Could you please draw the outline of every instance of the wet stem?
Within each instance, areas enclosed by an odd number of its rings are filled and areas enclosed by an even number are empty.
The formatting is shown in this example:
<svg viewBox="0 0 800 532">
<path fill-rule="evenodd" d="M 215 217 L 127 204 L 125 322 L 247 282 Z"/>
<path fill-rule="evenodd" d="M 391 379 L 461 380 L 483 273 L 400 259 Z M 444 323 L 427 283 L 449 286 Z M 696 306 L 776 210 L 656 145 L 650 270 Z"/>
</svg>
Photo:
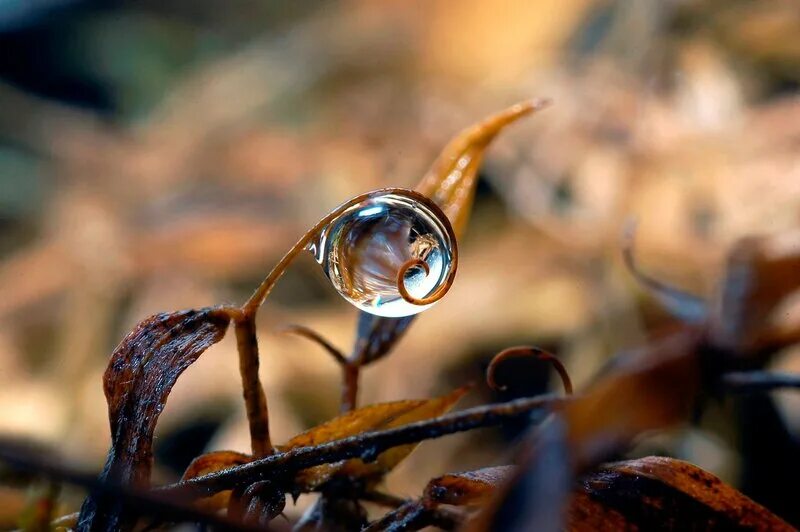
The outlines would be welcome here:
<svg viewBox="0 0 800 532">
<path fill-rule="evenodd" d="M 242 379 L 243 394 L 251 439 L 252 454 L 257 457 L 269 455 L 274 451 L 270 436 L 269 429 L 267 401 L 263 386 L 259 377 L 259 353 L 256 330 L 255 313 L 251 313 L 238 309 L 229 309 L 235 329 L 239 359 L 240 374 Z"/>
<path fill-rule="evenodd" d="M 341 365 L 342 371 L 342 390 L 340 410 L 343 414 L 355 409 L 357 405 L 357 402 L 361 365 L 360 361 L 348 360 Z"/>
</svg>

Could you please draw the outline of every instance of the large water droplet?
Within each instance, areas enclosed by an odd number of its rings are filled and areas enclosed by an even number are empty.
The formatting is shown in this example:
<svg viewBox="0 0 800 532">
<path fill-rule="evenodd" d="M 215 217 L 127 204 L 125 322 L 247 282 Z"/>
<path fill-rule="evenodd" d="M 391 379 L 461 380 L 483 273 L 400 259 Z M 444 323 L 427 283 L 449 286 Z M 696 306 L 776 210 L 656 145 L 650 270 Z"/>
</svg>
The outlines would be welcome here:
<svg viewBox="0 0 800 532">
<path fill-rule="evenodd" d="M 400 189 L 379 191 L 348 207 L 321 229 L 315 240 L 307 246 L 341 295 L 357 307 L 369 313 L 387 317 L 401 317 L 419 313 L 431 305 L 410 302 L 402 295 L 398 285 L 398 274 L 405 270 L 402 279 L 407 295 L 416 300 L 428 298 L 450 284 L 455 271 L 456 243 L 451 228 L 444 214 L 428 199 L 414 192 Z"/>
</svg>

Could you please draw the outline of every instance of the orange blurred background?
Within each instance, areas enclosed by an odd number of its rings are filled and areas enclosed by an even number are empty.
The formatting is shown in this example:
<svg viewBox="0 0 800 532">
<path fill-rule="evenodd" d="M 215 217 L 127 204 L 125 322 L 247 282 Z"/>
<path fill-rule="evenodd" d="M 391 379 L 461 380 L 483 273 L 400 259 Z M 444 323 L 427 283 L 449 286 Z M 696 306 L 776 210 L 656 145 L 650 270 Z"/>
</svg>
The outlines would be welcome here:
<svg viewBox="0 0 800 532">
<path fill-rule="evenodd" d="M 489 114 L 527 97 L 551 97 L 552 107 L 505 130 L 488 152 L 455 286 L 443 301 L 420 317 L 392 355 L 364 372 L 361 403 L 428 396 L 480 378 L 491 354 L 508 345 L 533 343 L 552 349 L 563 358 L 578 387 L 587 382 L 613 353 L 640 345 L 672 320 L 638 289 L 621 265 L 619 243 L 622 225 L 631 215 L 639 220 L 637 253 L 646 272 L 705 297 L 714 291 L 728 246 L 741 236 L 785 231 L 800 223 L 800 10 L 795 0 L 529 1 L 520 0 L 279 2 L 262 0 L 11 1 L 0 6 L 0 239 L 0 432 L 38 441 L 91 471 L 101 468 L 110 440 L 101 376 L 111 350 L 135 323 L 154 312 L 242 301 L 301 234 L 334 206 L 363 191 L 386 186 L 413 187 L 451 136 Z M 357 311 L 341 300 L 309 257 L 294 264 L 260 314 L 261 368 L 278 442 L 337 413 L 339 370 L 318 348 L 278 331 L 293 322 L 314 328 L 345 350 L 352 346 Z M 248 449 L 234 341 L 227 337 L 188 370 L 173 390 L 157 431 L 156 456 L 160 480 L 174 479 L 193 456 L 208 448 Z M 709 408 L 691 428 L 643 440 L 634 452 L 663 452 L 685 458 L 744 488 L 749 457 L 728 415 L 737 405 L 730 400 Z M 513 435 L 487 431 L 425 444 L 388 479 L 399 495 L 414 495 L 431 475 L 503 462 Z M 800 432 L 799 396 L 774 394 L 794 446 Z M 515 390 L 520 395 L 559 383 L 534 366 L 529 389 Z M 783 353 L 775 366 L 800 370 L 800 351 Z M 466 402 L 489 401 L 491 392 L 480 386 Z M 20 504 L 17 493 L 8 493 L 8 504 Z"/>
</svg>

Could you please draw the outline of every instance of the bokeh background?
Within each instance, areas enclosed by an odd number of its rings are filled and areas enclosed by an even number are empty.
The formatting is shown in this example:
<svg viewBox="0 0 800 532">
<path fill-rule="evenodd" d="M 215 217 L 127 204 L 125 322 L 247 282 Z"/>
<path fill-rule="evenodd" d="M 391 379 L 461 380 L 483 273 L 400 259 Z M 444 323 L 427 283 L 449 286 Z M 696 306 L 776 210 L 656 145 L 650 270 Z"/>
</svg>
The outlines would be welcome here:
<svg viewBox="0 0 800 532">
<path fill-rule="evenodd" d="M 623 223 L 630 215 L 639 218 L 637 253 L 645 270 L 701 296 L 713 294 L 730 243 L 745 235 L 779 232 L 800 224 L 800 5 L 794 0 L 486 0 L 287 2 L 259 0 L 1 0 L 0 5 L 0 432 L 29 439 L 92 471 L 101 468 L 110 439 L 100 378 L 113 347 L 138 320 L 159 311 L 242 301 L 301 234 L 334 206 L 358 193 L 384 186 L 413 186 L 451 136 L 472 123 L 523 98 L 550 97 L 552 107 L 507 129 L 488 152 L 456 282 L 448 297 L 418 319 L 393 354 L 363 374 L 362 403 L 431 396 L 470 381 L 480 382 L 490 356 L 508 345 L 535 343 L 561 355 L 579 388 L 615 353 L 644 344 L 652 333 L 670 327 L 671 318 L 651 302 L 621 266 L 619 241 Z M 275 438 L 280 441 L 337 413 L 339 377 L 334 363 L 310 343 L 278 333 L 291 322 L 313 327 L 345 350 L 352 345 L 357 311 L 338 297 L 310 257 L 293 265 L 259 315 L 262 367 Z M 692 427 L 643 439 L 631 454 L 666 453 L 692 461 L 729 481 L 797 525 L 800 512 L 786 491 L 799 473 L 800 404 L 795 393 L 707 402 Z M 229 337 L 206 353 L 177 383 L 157 430 L 158 479 L 175 480 L 191 458 L 206 449 L 249 449 L 234 344 Z M 443 472 L 504 463 L 516 431 L 512 428 L 451 437 L 424 445 L 388 478 L 390 490 L 414 496 L 429 478 Z M 543 367 L 519 362 L 514 386 L 500 397 L 479 385 L 464 405 L 528 394 L 559 386 Z M 25 501 L 25 492 L 2 488 L 0 522 L 8 524 Z M 787 351 L 773 363 L 781 369 L 800 369 L 800 353 Z"/>
</svg>

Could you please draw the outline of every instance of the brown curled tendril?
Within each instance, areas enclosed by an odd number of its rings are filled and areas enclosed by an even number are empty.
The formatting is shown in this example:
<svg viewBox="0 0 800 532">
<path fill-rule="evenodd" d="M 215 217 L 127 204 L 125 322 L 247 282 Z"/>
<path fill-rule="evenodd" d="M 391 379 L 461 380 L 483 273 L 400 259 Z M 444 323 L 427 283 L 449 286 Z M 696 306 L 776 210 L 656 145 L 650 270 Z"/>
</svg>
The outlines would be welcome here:
<svg viewBox="0 0 800 532">
<path fill-rule="evenodd" d="M 487 368 L 486 377 L 487 383 L 492 389 L 499 390 L 504 390 L 508 387 L 504 385 L 498 385 L 495 379 L 496 368 L 501 363 L 510 358 L 532 357 L 550 363 L 560 376 L 566 394 L 570 396 L 573 392 L 572 382 L 564 365 L 557 357 L 550 353 L 535 347 L 529 346 L 516 346 L 505 349 L 494 356 Z"/>
<path fill-rule="evenodd" d="M 424 271 L 426 276 L 430 274 L 430 269 L 427 263 L 423 260 L 419 258 L 412 258 L 404 263 L 400 268 L 397 275 L 397 288 L 402 298 L 406 301 L 415 305 L 428 305 L 440 299 L 448 291 L 452 281 L 449 279 L 432 294 L 424 298 L 416 298 L 410 294 L 405 286 L 404 278 L 407 272 L 416 267 L 421 267 Z"/>
<path fill-rule="evenodd" d="M 295 245 L 285 254 L 241 309 L 246 316 L 254 316 L 260 306 L 269 294 L 276 283 L 296 256 L 317 236 L 324 227 L 352 206 L 376 196 L 387 194 L 396 194 L 403 195 L 423 204 L 429 209 L 436 214 L 445 229 L 452 244 L 452 257 L 450 269 L 448 276 L 443 285 L 433 294 L 421 300 L 413 297 L 405 291 L 404 299 L 414 304 L 425 305 L 432 303 L 443 297 L 453 283 L 458 263 L 458 254 L 456 238 L 451 223 L 439 206 L 426 196 L 415 191 L 402 188 L 384 188 L 359 195 L 352 198 L 336 208 L 323 218 L 301 237 Z M 400 271 L 409 269 L 404 265 Z"/>
</svg>

